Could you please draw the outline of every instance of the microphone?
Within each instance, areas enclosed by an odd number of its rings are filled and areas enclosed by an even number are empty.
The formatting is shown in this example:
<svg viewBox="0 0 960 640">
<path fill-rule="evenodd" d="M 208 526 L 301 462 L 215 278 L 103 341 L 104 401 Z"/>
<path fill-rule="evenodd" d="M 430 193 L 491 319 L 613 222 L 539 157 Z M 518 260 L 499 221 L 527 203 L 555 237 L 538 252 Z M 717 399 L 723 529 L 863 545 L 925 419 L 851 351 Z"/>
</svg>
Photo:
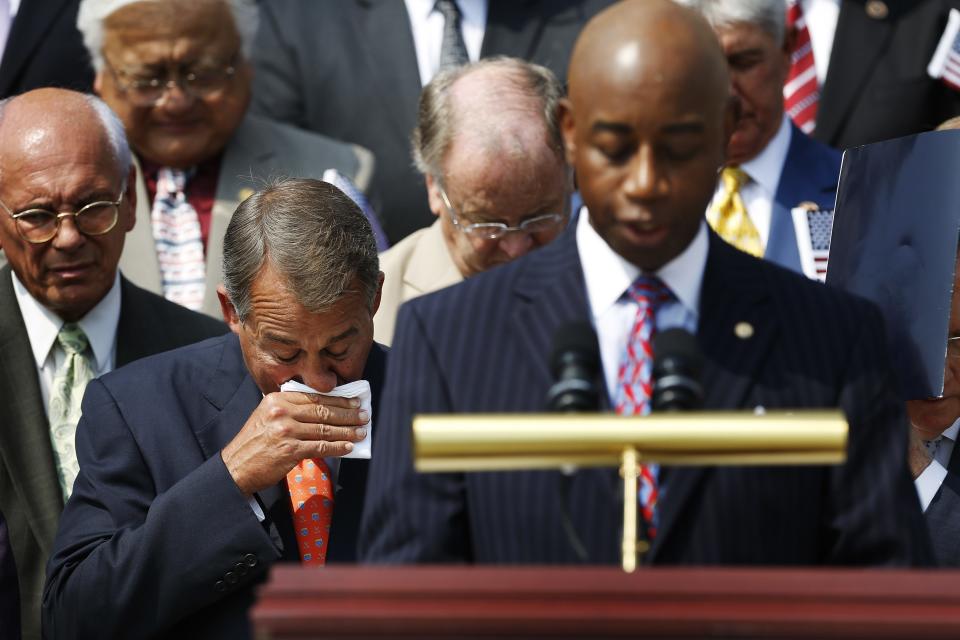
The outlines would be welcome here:
<svg viewBox="0 0 960 640">
<path fill-rule="evenodd" d="M 652 374 L 654 381 L 651 403 L 653 411 L 679 411 L 700 409 L 703 404 L 704 395 L 701 379 L 703 357 L 694 335 L 680 327 L 656 333 L 653 339 L 654 362 Z"/>
<path fill-rule="evenodd" d="M 597 381 L 600 365 L 599 349 L 596 334 L 592 326 L 586 322 L 575 322 L 561 326 L 554 335 L 550 367 L 556 381 L 547 392 L 547 407 L 549 411 L 560 412 L 578 412 L 597 411 L 599 407 L 599 392 Z"/>
</svg>

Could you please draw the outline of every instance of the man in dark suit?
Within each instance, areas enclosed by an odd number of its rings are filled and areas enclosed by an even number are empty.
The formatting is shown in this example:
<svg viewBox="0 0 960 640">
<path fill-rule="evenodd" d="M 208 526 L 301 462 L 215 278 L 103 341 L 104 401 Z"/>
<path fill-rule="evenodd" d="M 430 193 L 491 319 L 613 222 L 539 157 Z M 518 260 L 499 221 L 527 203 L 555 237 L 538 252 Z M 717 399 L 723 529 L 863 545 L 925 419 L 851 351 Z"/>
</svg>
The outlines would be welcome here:
<svg viewBox="0 0 960 640">
<path fill-rule="evenodd" d="M 960 434 L 960 261 L 954 266 L 954 283 L 951 304 L 942 397 L 938 398 L 907 400 L 907 408 L 912 428 L 912 435 L 909 452 L 909 462 L 929 530 L 937 562 L 941 566 L 960 567 L 960 448 L 956 445 Z"/>
<path fill-rule="evenodd" d="M 161 637 L 250 638 L 247 614 L 255 589 L 275 561 L 353 561 L 368 461 L 344 458 L 365 435 L 371 412 L 362 395 L 342 397 L 278 390 L 291 379 L 325 394 L 345 383 L 367 379 L 375 402 L 385 367 L 385 350 L 371 341 L 382 280 L 372 228 L 358 207 L 345 195 L 325 182 L 303 179 L 282 181 L 248 198 L 233 215 L 224 240 L 225 281 L 218 290 L 224 314 L 233 334 L 143 360 L 91 383 L 87 391 L 76 441 L 81 470 L 57 534 L 44 595 L 44 633 L 49 637 Z M 305 484 L 313 488 L 306 500 L 291 496 Z"/>
<path fill-rule="evenodd" d="M 118 273 L 117 264 L 136 204 L 130 155 L 120 122 L 99 99 L 65 90 L 41 89 L 7 101 L 0 109 L 0 142 L 4 150 L 0 165 L 4 178 L 0 196 L 0 244 L 10 261 L 0 272 L 0 403 L 6 408 L 0 436 L 0 509 L 6 514 L 19 576 L 24 638 L 40 637 L 40 601 L 45 567 L 62 507 L 71 490 L 77 463 L 72 446 L 84 381 L 139 358 L 226 332 L 224 324 L 185 310 L 129 283 Z M 85 378 L 69 369 L 70 356 L 61 340 L 68 328 L 79 329 L 89 346 L 79 351 Z"/>
<path fill-rule="evenodd" d="M 800 205 L 826 210 L 833 210 L 841 159 L 839 152 L 808 137 L 784 115 L 782 88 L 790 68 L 790 40 L 785 37 L 785 6 L 783 0 L 768 0 L 741 6 L 720 0 L 681 0 L 680 3 L 698 9 L 714 27 L 728 62 L 732 91 L 740 103 L 740 116 L 727 150 L 728 165 L 744 172 L 747 181 L 739 189 L 747 214 L 760 239 L 758 255 L 797 272 L 803 272 L 792 210 Z M 721 179 L 708 218 L 715 225 L 717 208 L 724 198 L 724 185 Z M 736 241 L 724 235 L 724 226 L 716 227 L 723 238 Z"/>
<path fill-rule="evenodd" d="M 928 76 L 927 69 L 945 27 L 950 8 L 960 8 L 960 3 L 955 0 L 841 0 L 833 36 L 828 33 L 832 46 L 825 78 L 821 78 L 820 96 L 813 138 L 840 149 L 934 129 L 940 122 L 960 113 L 960 91 Z M 811 21 L 810 30 L 823 27 L 816 21 Z"/>
<path fill-rule="evenodd" d="M 383 203 L 378 209 L 391 245 L 433 222 L 424 182 L 411 161 L 409 138 L 417 120 L 417 101 L 421 90 L 439 69 L 444 20 L 433 0 L 402 2 L 395 0 L 274 0 L 261 4 L 261 23 L 254 58 L 255 65 L 253 111 L 324 135 L 362 145 L 374 152 L 378 168 L 371 187 Z M 452 4 L 459 9 L 458 25 L 469 60 L 498 55 L 518 57 L 546 66 L 561 78 L 565 77 L 570 48 L 583 23 L 613 0 L 459 0 Z"/>
<path fill-rule="evenodd" d="M 34 89 L 53 86 L 89 92 L 93 83 L 93 70 L 76 26 L 77 11 L 79 0 L 21 0 L 9 28 L 0 65 L 0 98 L 15 95 Z"/>
<path fill-rule="evenodd" d="M 592 321 L 597 329 L 603 373 L 611 403 L 620 405 L 628 380 L 618 365 L 645 366 L 643 333 L 675 326 L 695 329 L 702 355 L 706 409 L 826 407 L 841 405 L 851 423 L 846 463 L 835 467 L 721 468 L 662 468 L 657 481 L 662 494 L 650 517 L 658 529 L 644 561 L 659 564 L 910 564 L 930 561 L 929 545 L 906 465 L 906 425 L 883 348 L 882 320 L 875 307 L 733 249 L 707 230 L 703 217 L 736 115 L 722 52 L 707 23 L 695 13 L 666 0 L 621 1 L 588 23 L 575 46 L 569 77 L 570 96 L 560 109 L 566 148 L 588 211 L 573 229 L 545 248 L 446 290 L 413 300 L 401 308 L 384 397 L 384 413 L 361 533 L 361 558 L 369 562 L 610 563 L 618 562 L 622 498 L 616 470 L 585 470 L 566 479 L 558 472 L 417 475 L 411 465 L 410 418 L 417 413 L 539 411 L 552 381 L 548 361 L 552 334 L 570 321 Z M 658 290 L 658 311 L 632 300 L 639 286 Z M 646 403 L 647 393 L 631 387 L 635 405 Z"/>
</svg>

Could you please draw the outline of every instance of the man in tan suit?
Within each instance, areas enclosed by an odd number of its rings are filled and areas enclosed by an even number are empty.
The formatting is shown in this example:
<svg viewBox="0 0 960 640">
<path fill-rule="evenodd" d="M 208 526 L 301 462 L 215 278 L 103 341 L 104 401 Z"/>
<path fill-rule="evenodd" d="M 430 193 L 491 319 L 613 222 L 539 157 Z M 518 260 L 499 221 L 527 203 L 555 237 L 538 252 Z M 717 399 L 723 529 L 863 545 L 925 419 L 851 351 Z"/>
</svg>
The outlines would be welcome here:
<svg viewBox="0 0 960 640">
<path fill-rule="evenodd" d="M 424 88 L 419 101 L 418 123 L 413 133 L 413 153 L 416 164 L 425 177 L 431 211 L 438 217 L 430 227 L 415 232 L 380 256 L 385 278 L 380 309 L 375 319 L 375 340 L 386 345 L 391 342 L 397 310 L 404 301 L 452 285 L 470 276 L 517 258 L 553 240 L 564 229 L 569 217 L 572 175 L 564 159 L 562 142 L 556 119 L 556 105 L 563 92 L 554 75 L 546 68 L 512 58 L 493 58 L 440 73 Z"/>
<path fill-rule="evenodd" d="M 119 266 L 129 280 L 179 303 L 218 318 L 221 314 L 215 287 L 221 282 L 222 239 L 231 216 L 239 203 L 273 177 L 308 177 L 329 179 L 328 169 L 338 171 L 337 186 L 347 177 L 362 192 L 370 182 L 373 160 L 370 151 L 247 113 L 252 73 L 248 58 L 258 14 L 253 0 L 82 0 L 77 22 L 96 69 L 95 90 L 122 120 L 139 166 L 137 182 L 137 225 L 129 237 Z"/>
</svg>

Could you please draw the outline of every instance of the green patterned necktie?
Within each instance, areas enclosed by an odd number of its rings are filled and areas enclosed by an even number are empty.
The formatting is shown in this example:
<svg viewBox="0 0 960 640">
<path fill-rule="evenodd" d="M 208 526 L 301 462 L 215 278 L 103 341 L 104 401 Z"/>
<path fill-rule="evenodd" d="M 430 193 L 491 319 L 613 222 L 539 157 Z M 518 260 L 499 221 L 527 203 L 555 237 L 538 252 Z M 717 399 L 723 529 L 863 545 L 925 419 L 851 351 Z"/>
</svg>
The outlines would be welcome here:
<svg viewBox="0 0 960 640">
<path fill-rule="evenodd" d="M 77 423 L 80 417 L 82 396 L 86 386 L 94 376 L 89 356 L 89 342 L 83 330 L 76 323 L 66 323 L 60 330 L 56 339 L 67 356 L 55 373 L 50 395 L 48 416 L 54 456 L 64 500 L 68 499 L 79 470 L 75 449 L 75 435 Z"/>
</svg>

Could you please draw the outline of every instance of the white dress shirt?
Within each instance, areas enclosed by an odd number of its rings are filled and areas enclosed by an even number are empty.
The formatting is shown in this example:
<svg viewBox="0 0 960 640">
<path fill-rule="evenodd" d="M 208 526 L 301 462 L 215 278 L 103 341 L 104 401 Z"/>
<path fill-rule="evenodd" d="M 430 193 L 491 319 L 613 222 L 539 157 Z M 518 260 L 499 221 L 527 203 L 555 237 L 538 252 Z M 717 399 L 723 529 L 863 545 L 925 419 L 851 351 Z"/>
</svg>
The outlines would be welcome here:
<svg viewBox="0 0 960 640">
<path fill-rule="evenodd" d="M 611 405 L 618 382 L 618 369 L 628 336 L 636 318 L 637 303 L 622 296 L 642 271 L 614 252 L 589 223 L 589 216 L 585 206 L 578 216 L 576 233 L 577 247 L 583 270 L 592 323 L 597 331 L 604 376 Z M 700 227 L 694 239 L 682 253 L 654 273 L 670 288 L 676 299 L 660 305 L 656 317 L 656 330 L 681 327 L 695 334 L 697 328 L 700 293 L 709 245 L 705 221 Z"/>
<path fill-rule="evenodd" d="M 840 8 L 840 0 L 801 0 L 801 5 L 810 36 L 819 87 L 823 87 L 827 74 Z"/>
<path fill-rule="evenodd" d="M 742 164 L 740 168 L 750 176 L 751 180 L 741 188 L 740 193 L 750 219 L 758 231 L 763 248 L 767 246 L 770 230 L 773 203 L 780 181 L 792 137 L 792 130 L 788 116 L 784 115 L 778 131 L 763 150 L 754 158 Z M 723 194 L 722 180 L 719 180 L 710 208 L 718 204 Z"/>
<path fill-rule="evenodd" d="M 437 72 L 439 68 L 444 26 L 444 16 L 438 11 L 434 10 L 435 0 L 405 0 L 415 47 L 421 86 L 426 86 Z M 480 53 L 486 25 L 488 9 L 488 0 L 455 0 L 461 12 L 461 32 L 470 61 L 474 62 L 480 59 Z"/>
<path fill-rule="evenodd" d="M 65 321 L 34 299 L 15 274 L 11 271 L 15 296 L 22 315 L 37 368 L 45 411 L 48 411 L 49 396 L 55 373 L 66 359 L 66 353 L 57 341 L 57 336 Z M 99 377 L 115 367 L 116 335 L 121 305 L 120 281 L 118 272 L 113 284 L 103 299 L 77 323 L 86 335 L 94 356 L 94 374 Z"/>
<path fill-rule="evenodd" d="M 944 432 L 934 458 L 925 470 L 914 480 L 923 511 L 925 511 L 939 490 L 947 475 L 947 469 L 960 429 L 960 419 L 947 428 Z"/>
</svg>

